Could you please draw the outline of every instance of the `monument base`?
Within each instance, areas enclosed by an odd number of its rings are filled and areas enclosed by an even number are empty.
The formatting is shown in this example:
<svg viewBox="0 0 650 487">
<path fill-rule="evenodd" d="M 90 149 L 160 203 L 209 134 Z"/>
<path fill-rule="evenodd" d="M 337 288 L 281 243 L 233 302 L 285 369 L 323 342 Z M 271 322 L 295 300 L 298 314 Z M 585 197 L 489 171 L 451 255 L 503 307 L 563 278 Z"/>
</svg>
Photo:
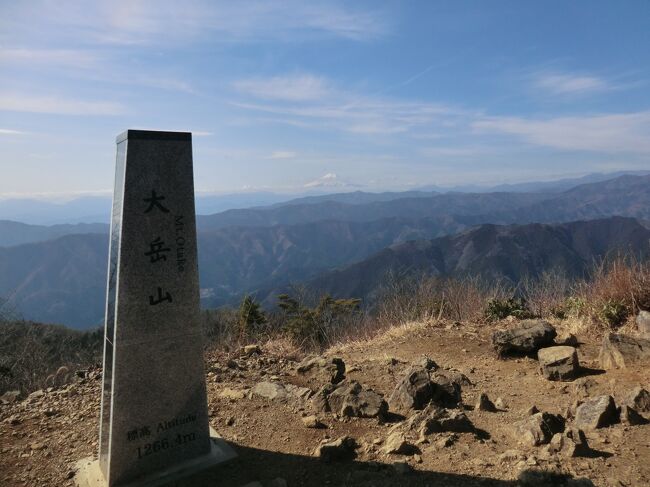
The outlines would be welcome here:
<svg viewBox="0 0 650 487">
<path fill-rule="evenodd" d="M 211 426 L 210 429 L 211 450 L 208 454 L 164 470 L 157 472 L 133 482 L 126 484 L 122 484 L 118 487 L 159 487 L 174 482 L 198 472 L 221 464 L 236 458 L 237 454 L 216 432 Z M 78 487 L 107 487 L 108 485 L 100 469 L 99 461 L 90 456 L 77 462 L 77 471 L 75 475 L 75 482 Z"/>
</svg>

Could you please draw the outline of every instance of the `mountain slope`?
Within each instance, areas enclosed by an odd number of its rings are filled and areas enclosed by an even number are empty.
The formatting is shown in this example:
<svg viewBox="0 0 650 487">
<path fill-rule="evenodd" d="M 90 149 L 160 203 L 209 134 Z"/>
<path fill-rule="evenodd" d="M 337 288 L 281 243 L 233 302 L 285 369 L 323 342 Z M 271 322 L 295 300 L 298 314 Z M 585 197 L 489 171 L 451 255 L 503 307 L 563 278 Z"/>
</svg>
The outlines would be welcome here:
<svg viewBox="0 0 650 487">
<path fill-rule="evenodd" d="M 389 273 L 400 275 L 415 274 L 450 276 L 479 275 L 489 279 L 504 277 L 516 282 L 524 276 L 538 276 L 544 271 L 555 269 L 563 270 L 569 276 L 580 276 L 587 272 L 594 261 L 612 252 L 629 251 L 646 257 L 650 256 L 650 230 L 634 219 L 617 217 L 607 219 L 575 222 L 556 225 L 538 224 L 501 226 L 488 224 L 454 235 L 431 240 L 411 241 L 388 248 L 367 259 L 342 269 L 329 272 L 309 282 L 308 287 L 320 293 L 327 292 L 335 296 L 371 297 L 380 287 Z"/>
<path fill-rule="evenodd" d="M 108 225 L 100 223 L 86 224 L 63 224 L 48 226 L 30 225 L 13 221 L 4 220 L 0 220 L 0 247 L 7 246 L 13 246 L 27 243 L 40 242 L 60 237 L 65 235 L 76 234 L 101 233 L 108 233 L 109 229 Z"/>
</svg>

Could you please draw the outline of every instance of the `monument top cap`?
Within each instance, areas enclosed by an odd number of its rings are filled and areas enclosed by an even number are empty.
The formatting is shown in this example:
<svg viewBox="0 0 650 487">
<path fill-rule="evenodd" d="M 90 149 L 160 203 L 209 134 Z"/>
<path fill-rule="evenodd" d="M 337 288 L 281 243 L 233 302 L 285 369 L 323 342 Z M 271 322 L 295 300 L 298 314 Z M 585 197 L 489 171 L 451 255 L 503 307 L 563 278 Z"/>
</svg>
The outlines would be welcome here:
<svg viewBox="0 0 650 487">
<path fill-rule="evenodd" d="M 154 131 L 148 130 L 137 130 L 129 129 L 116 137 L 116 144 L 128 139 L 135 140 L 133 139 L 144 140 L 158 140 L 181 141 L 191 141 L 191 133 L 189 132 Z"/>
</svg>

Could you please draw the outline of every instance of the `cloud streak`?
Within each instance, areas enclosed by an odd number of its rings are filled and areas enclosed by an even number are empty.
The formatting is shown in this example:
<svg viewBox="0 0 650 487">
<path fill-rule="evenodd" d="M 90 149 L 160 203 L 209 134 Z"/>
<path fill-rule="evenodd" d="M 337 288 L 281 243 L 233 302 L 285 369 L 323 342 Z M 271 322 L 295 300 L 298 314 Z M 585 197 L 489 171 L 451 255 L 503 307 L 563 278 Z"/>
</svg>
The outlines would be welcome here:
<svg viewBox="0 0 650 487">
<path fill-rule="evenodd" d="M 0 111 L 26 112 L 33 113 L 68 115 L 119 115 L 125 113 L 125 108 L 120 104 L 112 102 L 75 100 L 51 96 L 38 96 L 10 93 L 0 94 Z"/>
<path fill-rule="evenodd" d="M 521 117 L 488 117 L 475 121 L 472 126 L 476 133 L 498 133 L 514 136 L 530 144 L 564 150 L 585 151 L 599 151 L 609 153 L 650 153 L 650 110 L 641 112 L 585 116 L 560 117 L 545 119 L 529 119 Z"/>
</svg>

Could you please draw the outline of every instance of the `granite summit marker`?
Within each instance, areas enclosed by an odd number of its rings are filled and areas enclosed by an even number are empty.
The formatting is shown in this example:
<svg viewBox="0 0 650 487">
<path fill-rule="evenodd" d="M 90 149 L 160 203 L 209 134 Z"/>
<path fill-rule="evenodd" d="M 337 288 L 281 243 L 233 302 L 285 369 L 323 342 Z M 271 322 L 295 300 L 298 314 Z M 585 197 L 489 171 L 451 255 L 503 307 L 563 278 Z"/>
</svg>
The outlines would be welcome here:
<svg viewBox="0 0 650 487">
<path fill-rule="evenodd" d="M 232 458 L 235 453 L 209 428 L 199 312 L 199 293 L 191 138 L 191 133 L 130 130 L 117 137 L 117 158 L 110 241 L 104 351 L 103 390 L 101 401 L 99 461 L 81 461 L 77 479 L 79 485 L 98 486 L 149 486 L 160 485 Z"/>
</svg>

